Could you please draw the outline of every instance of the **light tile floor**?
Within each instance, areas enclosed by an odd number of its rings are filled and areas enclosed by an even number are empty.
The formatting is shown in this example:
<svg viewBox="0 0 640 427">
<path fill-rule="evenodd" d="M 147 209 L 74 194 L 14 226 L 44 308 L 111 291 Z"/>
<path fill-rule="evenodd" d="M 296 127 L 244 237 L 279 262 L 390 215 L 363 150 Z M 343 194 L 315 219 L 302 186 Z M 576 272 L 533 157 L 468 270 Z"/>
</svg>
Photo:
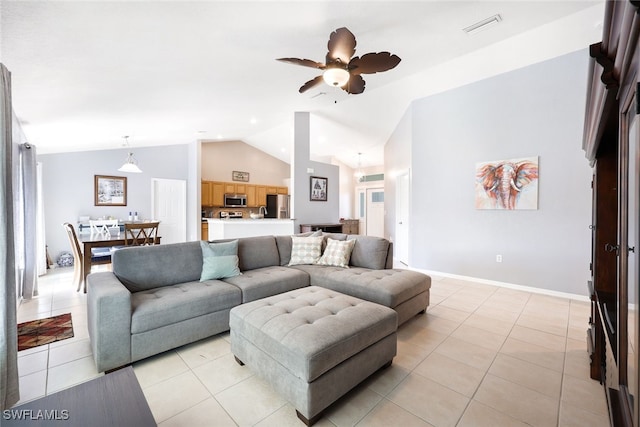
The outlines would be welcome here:
<svg viewBox="0 0 640 427">
<path fill-rule="evenodd" d="M 589 363 L 585 340 L 590 309 L 588 303 L 447 278 L 433 277 L 428 315 L 416 316 L 398 330 L 398 353 L 391 367 L 374 375 L 331 407 L 316 426 L 457 426 L 461 427 L 504 426 L 609 426 L 603 386 L 589 378 Z M 229 335 L 225 333 L 136 363 L 133 368 L 159 426 L 296 426 L 302 424 L 296 417 L 294 408 L 248 368 L 239 366 L 230 352 Z M 18 322 L 71 312 L 75 334 L 73 338 L 19 353 L 20 385 L 23 403 L 100 376 L 92 360 L 86 321 L 86 295 L 74 292 L 71 269 L 56 269 L 40 279 L 40 296 L 21 305 L 18 311 Z"/>
</svg>

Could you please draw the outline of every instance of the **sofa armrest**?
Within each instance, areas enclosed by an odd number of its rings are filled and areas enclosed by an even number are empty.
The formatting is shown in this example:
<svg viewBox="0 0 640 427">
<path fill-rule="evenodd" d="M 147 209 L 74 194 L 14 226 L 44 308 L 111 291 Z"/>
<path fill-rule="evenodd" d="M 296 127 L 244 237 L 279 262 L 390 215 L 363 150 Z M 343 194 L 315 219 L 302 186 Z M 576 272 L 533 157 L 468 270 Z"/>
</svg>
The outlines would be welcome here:
<svg viewBox="0 0 640 427">
<path fill-rule="evenodd" d="M 94 360 L 99 372 L 120 367 L 131 362 L 131 293 L 117 278 L 112 272 L 91 273 L 87 278 L 87 306 L 88 328 Z"/>
</svg>

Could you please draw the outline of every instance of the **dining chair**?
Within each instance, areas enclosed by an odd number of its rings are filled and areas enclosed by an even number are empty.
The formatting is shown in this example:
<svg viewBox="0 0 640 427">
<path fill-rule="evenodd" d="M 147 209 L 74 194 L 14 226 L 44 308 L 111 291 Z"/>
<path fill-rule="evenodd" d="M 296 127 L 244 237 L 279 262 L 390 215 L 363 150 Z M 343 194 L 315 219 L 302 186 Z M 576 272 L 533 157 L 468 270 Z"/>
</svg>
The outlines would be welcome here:
<svg viewBox="0 0 640 427">
<path fill-rule="evenodd" d="M 65 222 L 63 225 L 67 233 L 71 246 L 74 258 L 74 271 L 73 284 L 77 284 L 77 291 L 80 291 L 83 281 L 84 275 L 82 269 L 84 257 L 76 232 L 72 224 Z M 111 253 L 109 248 L 94 248 L 89 256 L 91 256 L 91 265 L 104 264 L 111 264 Z"/>
<path fill-rule="evenodd" d="M 158 235 L 159 220 L 154 222 L 148 222 L 124 223 L 125 241 L 125 246 L 131 246 L 152 245 L 156 244 L 156 239 Z"/>
<path fill-rule="evenodd" d="M 120 231 L 118 219 L 112 220 L 89 220 L 90 229 L 92 234 L 99 233 L 110 234 L 111 230 L 117 231 L 118 235 Z"/>
</svg>

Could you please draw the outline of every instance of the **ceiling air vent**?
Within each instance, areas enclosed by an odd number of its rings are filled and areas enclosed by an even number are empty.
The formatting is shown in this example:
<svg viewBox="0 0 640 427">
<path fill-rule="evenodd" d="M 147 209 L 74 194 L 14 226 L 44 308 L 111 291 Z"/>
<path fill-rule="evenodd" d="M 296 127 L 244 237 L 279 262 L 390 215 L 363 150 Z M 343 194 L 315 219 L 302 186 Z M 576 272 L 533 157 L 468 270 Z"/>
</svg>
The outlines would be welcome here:
<svg viewBox="0 0 640 427">
<path fill-rule="evenodd" d="M 469 26 L 463 29 L 464 32 L 469 35 L 473 35 L 485 30 L 501 22 L 502 18 L 500 14 L 495 15 L 490 17 Z"/>
</svg>

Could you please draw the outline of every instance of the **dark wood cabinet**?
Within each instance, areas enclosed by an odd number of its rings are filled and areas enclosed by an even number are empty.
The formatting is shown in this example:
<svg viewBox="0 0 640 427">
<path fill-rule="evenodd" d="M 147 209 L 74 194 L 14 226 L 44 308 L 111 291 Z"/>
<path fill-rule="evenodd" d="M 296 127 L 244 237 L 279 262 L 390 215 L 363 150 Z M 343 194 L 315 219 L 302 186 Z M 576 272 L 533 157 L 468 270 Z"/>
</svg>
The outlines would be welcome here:
<svg viewBox="0 0 640 427">
<path fill-rule="evenodd" d="M 639 264 L 640 196 L 640 111 L 638 99 L 638 84 L 640 72 L 640 55 L 638 41 L 640 30 L 639 1 L 606 1 L 602 42 L 590 46 L 590 80 L 588 88 L 583 147 L 593 168 L 592 252 L 590 289 L 592 308 L 587 338 L 591 361 L 591 377 L 602 383 L 606 393 L 611 423 L 615 426 L 638 426 L 638 365 L 639 324 L 638 309 Z"/>
<path fill-rule="evenodd" d="M 343 227 L 342 223 L 333 224 L 325 223 L 320 224 L 300 224 L 300 232 L 302 233 L 311 232 L 319 230 L 329 233 L 342 233 Z"/>
</svg>

